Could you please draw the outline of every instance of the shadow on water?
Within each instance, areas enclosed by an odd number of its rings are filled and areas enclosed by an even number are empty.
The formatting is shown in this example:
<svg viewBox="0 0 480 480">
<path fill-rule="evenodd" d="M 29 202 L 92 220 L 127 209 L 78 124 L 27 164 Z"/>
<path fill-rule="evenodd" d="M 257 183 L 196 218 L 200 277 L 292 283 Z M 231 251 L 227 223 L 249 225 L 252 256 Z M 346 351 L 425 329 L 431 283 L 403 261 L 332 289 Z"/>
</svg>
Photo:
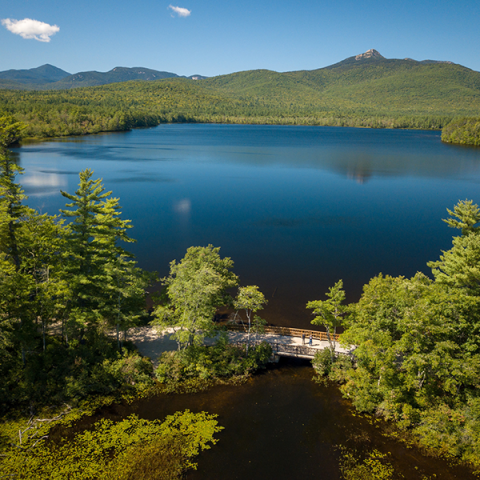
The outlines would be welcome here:
<svg viewBox="0 0 480 480">
<path fill-rule="evenodd" d="M 145 419 L 162 419 L 176 411 L 188 409 L 194 412 L 205 411 L 218 414 L 218 422 L 226 428 L 218 434 L 219 442 L 213 448 L 202 453 L 198 460 L 198 470 L 189 472 L 187 478 L 191 480 L 218 479 L 318 479 L 333 480 L 340 479 L 339 460 L 340 454 L 336 446 L 342 445 L 360 452 L 376 449 L 388 455 L 388 460 L 394 467 L 396 472 L 408 479 L 434 478 L 439 479 L 464 479 L 475 478 L 469 470 L 463 467 L 449 465 L 445 460 L 425 456 L 413 448 L 409 448 L 398 442 L 382 436 L 382 428 L 375 427 L 369 419 L 356 414 L 347 400 L 343 399 L 337 387 L 333 385 L 321 386 L 312 381 L 314 372 L 307 360 L 282 359 L 279 364 L 251 378 L 246 384 L 239 386 L 217 386 L 203 393 L 180 395 L 163 395 L 137 401 L 130 405 L 116 405 L 103 409 L 95 417 L 82 420 L 74 427 L 77 431 L 86 428 L 100 418 L 120 420 L 133 413 Z M 376 425 L 388 426 L 384 421 Z"/>
</svg>

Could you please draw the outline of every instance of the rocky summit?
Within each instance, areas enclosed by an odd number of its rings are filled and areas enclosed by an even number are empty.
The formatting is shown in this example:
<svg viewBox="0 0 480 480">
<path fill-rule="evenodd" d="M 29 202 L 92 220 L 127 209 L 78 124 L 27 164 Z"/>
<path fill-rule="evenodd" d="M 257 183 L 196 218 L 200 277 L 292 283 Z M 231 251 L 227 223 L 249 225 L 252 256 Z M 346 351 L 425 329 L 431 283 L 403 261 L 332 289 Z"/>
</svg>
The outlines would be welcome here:
<svg viewBox="0 0 480 480">
<path fill-rule="evenodd" d="M 372 58 L 377 59 L 382 59 L 386 58 L 382 56 L 378 51 L 374 49 L 370 49 L 364 53 L 355 56 L 355 60 L 359 60 Z"/>
</svg>

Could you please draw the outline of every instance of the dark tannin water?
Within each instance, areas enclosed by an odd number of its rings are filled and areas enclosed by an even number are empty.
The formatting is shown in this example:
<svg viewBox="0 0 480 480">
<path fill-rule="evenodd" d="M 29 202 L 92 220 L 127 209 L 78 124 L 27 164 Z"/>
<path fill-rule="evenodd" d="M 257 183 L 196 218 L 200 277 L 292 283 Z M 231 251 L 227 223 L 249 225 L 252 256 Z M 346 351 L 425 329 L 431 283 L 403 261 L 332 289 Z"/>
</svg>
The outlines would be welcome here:
<svg viewBox="0 0 480 480">
<path fill-rule="evenodd" d="M 370 420 L 358 415 L 335 386 L 321 386 L 312 381 L 314 373 L 307 361 L 290 360 L 282 359 L 280 365 L 250 379 L 247 384 L 239 386 L 218 386 L 206 392 L 197 394 L 160 396 L 137 401 L 129 406 L 116 405 L 100 412 L 99 416 L 119 420 L 133 413 L 148 419 L 162 419 L 178 410 L 205 411 L 218 414 L 218 422 L 226 429 L 216 435 L 220 443 L 201 454 L 198 460 L 198 470 L 190 472 L 186 478 L 193 480 L 218 479 L 250 479 L 254 480 L 277 479 L 281 480 L 306 479 L 340 480 L 338 444 L 361 453 L 375 449 L 387 455 L 387 459 L 405 479 L 412 480 L 428 478 L 443 479 L 476 479 L 466 468 L 452 466 L 442 459 L 427 457 L 418 452 L 382 435 L 384 428 L 376 428 Z M 85 427 L 98 418 L 84 420 L 78 427 Z"/>
<path fill-rule="evenodd" d="M 59 190 L 74 191 L 78 183 L 78 171 L 89 167 L 121 201 L 125 218 L 131 219 L 135 227 L 129 232 L 139 243 L 127 247 L 137 255 L 140 266 L 167 275 L 170 260 L 182 258 L 189 246 L 211 244 L 222 247 L 222 254 L 233 259 L 242 285 L 257 284 L 270 301 L 264 316 L 272 324 L 309 328 L 311 316 L 304 307 L 307 301 L 320 298 L 338 279 L 343 278 L 349 302 L 358 300 L 363 285 L 378 273 L 411 276 L 420 270 L 428 274 L 427 261 L 437 259 L 441 250 L 450 248 L 452 231 L 441 220 L 458 200 L 468 198 L 480 203 L 480 149 L 447 146 L 441 143 L 439 132 L 316 127 L 215 125 L 163 125 L 155 128 L 123 133 L 74 138 L 23 147 L 16 151 L 26 174 L 20 179 L 29 197 L 28 205 L 53 214 L 66 203 Z"/>
</svg>

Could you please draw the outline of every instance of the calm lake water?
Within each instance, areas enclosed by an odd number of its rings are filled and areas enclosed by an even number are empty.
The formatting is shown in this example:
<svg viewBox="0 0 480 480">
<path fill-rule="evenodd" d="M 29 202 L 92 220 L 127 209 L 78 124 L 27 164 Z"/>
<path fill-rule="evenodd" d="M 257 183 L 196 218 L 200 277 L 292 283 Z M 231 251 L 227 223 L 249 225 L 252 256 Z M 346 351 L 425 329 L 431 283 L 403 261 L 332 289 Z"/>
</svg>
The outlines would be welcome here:
<svg viewBox="0 0 480 480">
<path fill-rule="evenodd" d="M 44 212 L 56 213 L 65 203 L 58 190 L 75 192 L 79 171 L 89 167 L 121 201 L 125 218 L 133 220 L 131 234 L 139 243 L 127 247 L 137 255 L 140 266 L 167 275 L 169 261 L 182 258 L 189 245 L 221 245 L 223 255 L 232 257 L 242 285 L 257 284 L 270 300 L 264 316 L 270 323 L 308 328 L 311 320 L 304 303 L 321 297 L 336 280 L 343 278 L 349 302 L 359 298 L 363 284 L 378 273 L 411 276 L 420 270 L 429 273 L 425 262 L 438 258 L 441 250 L 450 248 L 452 232 L 441 220 L 460 198 L 480 202 L 480 150 L 442 145 L 438 132 L 377 130 L 319 127 L 207 125 L 163 125 L 153 129 L 69 139 L 22 147 L 15 151 L 26 173 L 20 180 L 30 198 L 27 204 Z M 365 419 L 357 416 L 335 387 L 322 387 L 311 381 L 313 370 L 306 364 L 284 362 L 239 387 L 218 387 L 202 394 L 158 397 L 139 401 L 130 406 L 117 405 L 99 413 L 119 420 L 133 412 L 145 418 L 162 418 L 178 410 L 206 411 L 219 414 L 218 421 L 227 428 L 219 434 L 220 443 L 200 456 L 199 467 L 188 479 L 319 479 L 332 480 L 340 478 L 337 444 L 390 453 L 389 459 L 405 478 L 473 478 L 464 469 L 449 467 L 445 461 L 428 458 L 385 437 Z"/>
<path fill-rule="evenodd" d="M 124 217 L 134 221 L 129 234 L 139 242 L 127 247 L 137 255 L 140 266 L 167 275 L 170 260 L 180 260 L 189 246 L 211 244 L 222 247 L 221 253 L 235 260 L 235 270 L 243 285 L 256 284 L 268 296 L 269 305 L 263 316 L 271 323 L 309 328 L 311 317 L 304 307 L 307 301 L 320 298 L 340 278 L 344 280 L 348 301 L 356 301 L 361 294 L 362 286 L 378 273 L 411 276 L 420 270 L 428 274 L 427 261 L 437 259 L 441 250 L 450 248 L 452 231 L 441 220 L 458 200 L 468 198 L 480 203 L 480 149 L 448 146 L 441 143 L 439 132 L 316 127 L 215 125 L 163 125 L 155 128 L 122 133 L 73 138 L 23 147 L 16 151 L 26 174 L 20 179 L 29 197 L 28 205 L 52 214 L 65 205 L 60 189 L 73 193 L 78 183 L 78 171 L 89 167 L 121 201 Z"/>
</svg>

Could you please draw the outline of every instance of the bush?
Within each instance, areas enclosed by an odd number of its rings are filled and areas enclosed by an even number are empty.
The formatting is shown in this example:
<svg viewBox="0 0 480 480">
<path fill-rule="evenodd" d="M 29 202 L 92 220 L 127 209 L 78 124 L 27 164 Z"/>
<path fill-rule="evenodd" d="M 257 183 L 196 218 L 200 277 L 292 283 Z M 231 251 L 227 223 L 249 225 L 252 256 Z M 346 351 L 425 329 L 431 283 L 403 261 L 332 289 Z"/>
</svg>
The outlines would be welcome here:
<svg viewBox="0 0 480 480">
<path fill-rule="evenodd" d="M 83 342 L 71 341 L 67 346 L 59 337 L 49 336 L 45 352 L 41 351 L 41 338 L 36 339 L 38 343 L 38 349 L 27 356 L 26 366 L 22 364 L 20 356 L 12 354 L 7 357 L 5 363 L 0 366 L 0 373 L 5 379 L 0 388 L 0 413 L 8 411 L 12 406 L 17 407 L 23 404 L 58 404 L 84 398 L 91 394 L 108 394 L 121 387 L 136 388 L 153 383 L 153 367 L 151 361 L 130 349 L 123 348 L 123 356 L 118 350 L 115 341 L 102 335 L 92 335 Z"/>
<path fill-rule="evenodd" d="M 346 378 L 346 372 L 353 367 L 351 357 L 347 355 L 337 354 L 332 357 L 330 349 L 326 348 L 325 349 L 317 351 L 312 361 L 312 365 L 320 380 L 322 381 L 329 380 L 340 383 L 344 382 Z"/>
<path fill-rule="evenodd" d="M 272 354 L 271 346 L 266 342 L 250 348 L 247 355 L 245 346 L 230 345 L 226 340 L 221 340 L 214 346 L 191 346 L 179 351 L 163 353 L 160 359 L 160 363 L 155 372 L 157 379 L 162 383 L 178 382 L 196 378 L 204 380 L 246 375 L 264 366 Z"/>
</svg>

